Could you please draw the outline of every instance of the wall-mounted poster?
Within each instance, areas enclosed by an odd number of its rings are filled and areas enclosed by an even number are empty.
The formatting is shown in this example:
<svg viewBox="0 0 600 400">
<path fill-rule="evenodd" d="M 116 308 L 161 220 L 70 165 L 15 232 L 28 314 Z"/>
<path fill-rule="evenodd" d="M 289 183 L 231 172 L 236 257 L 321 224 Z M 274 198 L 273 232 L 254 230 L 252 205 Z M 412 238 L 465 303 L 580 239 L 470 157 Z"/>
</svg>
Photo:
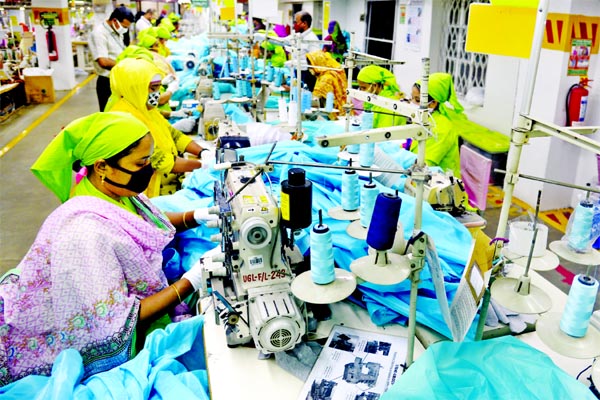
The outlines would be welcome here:
<svg viewBox="0 0 600 400">
<path fill-rule="evenodd" d="M 571 49 L 569 57 L 568 71 L 567 75 L 572 76 L 587 76 L 588 72 L 592 43 L 592 39 L 572 39 Z"/>
</svg>

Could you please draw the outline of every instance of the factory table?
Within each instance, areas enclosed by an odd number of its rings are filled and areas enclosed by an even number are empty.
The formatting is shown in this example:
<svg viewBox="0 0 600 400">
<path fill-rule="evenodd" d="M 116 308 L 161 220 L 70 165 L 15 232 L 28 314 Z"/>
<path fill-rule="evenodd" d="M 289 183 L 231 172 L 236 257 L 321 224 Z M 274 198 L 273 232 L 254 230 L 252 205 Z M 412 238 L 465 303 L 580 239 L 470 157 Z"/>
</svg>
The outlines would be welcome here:
<svg viewBox="0 0 600 400">
<path fill-rule="evenodd" d="M 204 335 L 211 395 L 212 400 L 228 400 L 242 397 L 248 400 L 259 399 L 296 400 L 305 383 L 279 366 L 273 358 L 264 360 L 258 358 L 258 350 L 250 347 L 228 348 L 223 326 L 215 323 L 213 308 L 210 304 L 205 310 L 205 322 Z M 319 324 L 317 335 L 321 337 L 327 337 L 333 326 L 337 324 L 368 331 L 379 332 L 387 335 L 407 337 L 407 328 L 397 325 L 376 326 L 372 323 L 366 310 L 347 301 L 331 304 L 332 319 Z M 592 359 L 577 359 L 564 356 L 551 349 L 540 340 L 536 331 L 515 336 L 524 342 L 548 355 L 554 363 L 574 378 L 584 369 L 592 363 Z M 540 287 L 552 298 L 553 304 L 551 312 L 562 312 L 568 296 L 534 271 L 530 271 L 533 285 Z M 418 339 L 415 343 L 415 360 L 425 351 Z M 522 268 L 516 266 L 508 275 L 517 278 L 522 272 Z M 590 373 L 584 373 L 580 378 L 580 382 L 590 386 L 586 378 Z"/>
</svg>

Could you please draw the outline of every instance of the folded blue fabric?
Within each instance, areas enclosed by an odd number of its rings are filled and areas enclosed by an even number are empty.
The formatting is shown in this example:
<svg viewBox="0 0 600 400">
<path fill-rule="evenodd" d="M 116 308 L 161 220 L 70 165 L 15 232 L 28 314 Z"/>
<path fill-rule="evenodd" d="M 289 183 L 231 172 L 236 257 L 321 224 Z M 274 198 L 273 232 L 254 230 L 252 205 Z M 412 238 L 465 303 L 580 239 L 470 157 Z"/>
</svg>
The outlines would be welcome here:
<svg viewBox="0 0 600 400">
<path fill-rule="evenodd" d="M 562 400 L 567 399 L 592 400 L 596 398 L 589 389 L 555 365 L 548 356 L 525 343 L 511 336 L 507 336 L 483 341 L 457 343 L 451 342 L 438 342 L 429 347 L 425 353 L 419 356 L 413 365 L 381 396 L 381 400 L 409 399 L 414 400 L 469 400 L 492 399 L 517 399 Z"/>
<path fill-rule="evenodd" d="M 208 379 L 205 362 L 204 341 L 202 340 L 203 316 L 198 316 L 176 323 L 171 323 L 164 330 L 160 329 L 153 331 L 146 339 L 145 346 L 136 357 L 118 367 L 92 376 L 82 382 L 83 370 L 82 359 L 78 351 L 71 349 L 61 352 L 54 363 L 51 377 L 32 375 L 0 388 L 0 398 L 5 399 L 50 399 L 54 400 L 71 399 L 83 400 L 102 399 L 168 399 L 175 400 L 188 399 L 209 400 Z"/>
</svg>

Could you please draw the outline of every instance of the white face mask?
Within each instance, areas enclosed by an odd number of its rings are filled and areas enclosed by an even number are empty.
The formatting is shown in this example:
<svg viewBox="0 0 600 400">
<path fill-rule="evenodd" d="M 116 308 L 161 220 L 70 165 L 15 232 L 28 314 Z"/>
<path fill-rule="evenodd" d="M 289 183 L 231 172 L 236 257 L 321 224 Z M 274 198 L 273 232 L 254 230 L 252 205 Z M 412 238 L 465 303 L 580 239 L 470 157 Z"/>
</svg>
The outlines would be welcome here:
<svg viewBox="0 0 600 400">
<path fill-rule="evenodd" d="M 116 32 L 120 34 L 121 35 L 125 34 L 128 30 L 128 29 L 122 26 L 118 20 L 115 20 L 115 23 L 118 24 L 118 28 L 115 28 Z"/>
<path fill-rule="evenodd" d="M 147 101 L 147 105 L 153 108 L 157 107 L 159 103 L 160 93 L 159 91 L 155 91 L 157 92 L 153 92 L 149 93 Z"/>
</svg>

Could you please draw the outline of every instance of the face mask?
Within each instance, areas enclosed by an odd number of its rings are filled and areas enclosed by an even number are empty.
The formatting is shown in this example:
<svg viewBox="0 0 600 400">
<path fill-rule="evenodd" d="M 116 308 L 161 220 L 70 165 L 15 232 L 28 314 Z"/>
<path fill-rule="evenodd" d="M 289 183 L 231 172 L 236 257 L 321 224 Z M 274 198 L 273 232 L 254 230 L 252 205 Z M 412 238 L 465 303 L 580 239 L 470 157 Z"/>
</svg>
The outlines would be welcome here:
<svg viewBox="0 0 600 400">
<path fill-rule="evenodd" d="M 114 186 L 132 191 L 132 192 L 139 193 L 143 192 L 147 187 L 152 177 L 154 170 L 150 163 L 137 171 L 130 171 L 121 167 L 116 165 L 112 167 L 117 169 L 130 175 L 130 179 L 127 184 L 123 184 L 117 183 L 105 177 L 104 180 Z"/>
<path fill-rule="evenodd" d="M 155 91 L 157 92 L 153 92 L 148 95 L 147 104 L 149 106 L 153 108 L 158 106 L 159 103 L 160 93 L 159 91 Z"/>
<path fill-rule="evenodd" d="M 115 23 L 118 24 L 118 28 L 115 29 L 117 33 L 119 33 L 121 35 L 125 34 L 128 30 L 128 29 L 124 27 L 120 24 L 118 20 L 115 20 Z"/>
</svg>

